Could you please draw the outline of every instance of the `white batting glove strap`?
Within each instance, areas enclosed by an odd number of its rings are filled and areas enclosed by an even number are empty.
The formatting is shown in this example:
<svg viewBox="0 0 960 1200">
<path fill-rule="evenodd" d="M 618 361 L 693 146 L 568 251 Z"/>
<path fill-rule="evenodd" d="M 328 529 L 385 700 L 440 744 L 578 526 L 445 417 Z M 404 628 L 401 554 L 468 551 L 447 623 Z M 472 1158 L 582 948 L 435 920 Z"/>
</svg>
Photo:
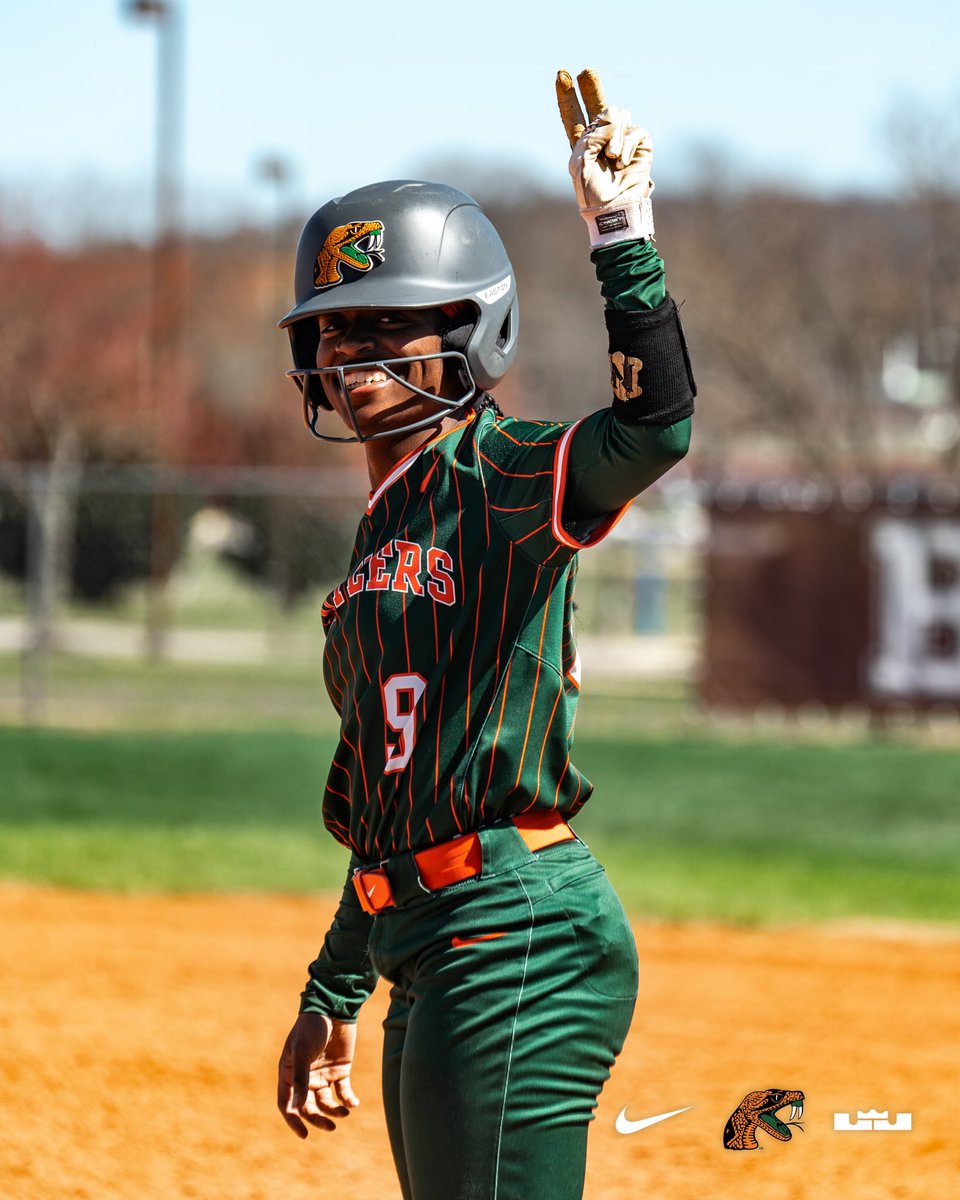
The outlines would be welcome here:
<svg viewBox="0 0 960 1200">
<path fill-rule="evenodd" d="M 581 209 L 581 213 L 588 226 L 591 249 L 596 249 L 621 241 L 652 238 L 655 234 L 652 203 L 649 197 L 633 203 L 629 202 L 629 192 L 617 202 L 601 208 L 593 209 Z"/>
<path fill-rule="evenodd" d="M 621 241 L 653 236 L 654 231 L 651 198 L 654 187 L 650 174 L 653 152 L 651 137 L 642 127 L 632 125 L 629 112 L 614 106 L 608 106 L 587 125 L 572 152 L 569 167 L 579 207 L 588 226 L 592 249 Z"/>
</svg>

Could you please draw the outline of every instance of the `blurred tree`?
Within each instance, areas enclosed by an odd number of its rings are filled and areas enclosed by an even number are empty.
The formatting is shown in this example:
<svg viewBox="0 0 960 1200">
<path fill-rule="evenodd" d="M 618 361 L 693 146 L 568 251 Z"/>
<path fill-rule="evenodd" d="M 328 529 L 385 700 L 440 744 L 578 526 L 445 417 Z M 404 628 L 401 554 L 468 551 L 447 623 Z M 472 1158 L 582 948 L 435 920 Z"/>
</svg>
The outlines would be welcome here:
<svg viewBox="0 0 960 1200">
<path fill-rule="evenodd" d="M 42 651 L 50 641 L 54 611 L 74 567 L 76 476 L 81 464 L 93 455 L 126 456 L 142 451 L 144 423 L 137 401 L 138 364 L 143 328 L 143 254 L 127 246 L 85 246 L 72 253 L 57 253 L 35 242 L 0 245 L 0 459 L 46 465 L 45 473 L 31 472 L 29 494 L 19 496 L 22 505 L 32 505 L 38 561 L 31 564 L 35 588 L 32 637 L 35 650 Z"/>
<path fill-rule="evenodd" d="M 701 464 L 720 471 L 731 458 L 761 468 L 764 460 L 824 478 L 882 468 L 890 450 L 880 389 L 880 371 L 884 344 L 900 331 L 911 305 L 909 275 L 905 275 L 898 248 L 904 237 L 898 207 L 859 199 L 826 201 L 769 191 L 712 195 L 709 190 L 666 209 L 661 225 L 673 292 L 678 280 L 689 281 L 690 304 L 685 311 L 704 398 L 697 437 Z"/>
<path fill-rule="evenodd" d="M 657 196 L 658 245 L 665 258 L 669 290 L 681 304 L 701 394 L 690 467 L 709 474 L 797 472 L 830 480 L 852 472 L 885 472 L 900 466 L 933 467 L 938 459 L 923 442 L 918 414 L 887 402 L 880 385 L 885 346 L 917 323 L 917 298 L 928 270 L 915 253 L 916 230 L 903 204 L 855 197 L 826 200 L 744 184 L 728 173 L 713 179 L 705 161 L 695 188 L 681 196 Z M 536 195 L 521 202 L 489 200 L 485 206 L 503 236 L 519 278 L 522 334 L 516 368 L 499 392 L 507 406 L 526 415 L 571 418 L 607 402 L 605 339 L 600 303 L 580 218 L 565 197 Z"/>
<path fill-rule="evenodd" d="M 9 461 L 84 462 L 90 455 L 123 458 L 146 450 L 146 414 L 141 411 L 138 385 L 145 323 L 143 288 L 145 265 L 143 251 L 127 245 L 88 246 L 71 253 L 58 253 L 37 243 L 0 243 L 0 457 Z"/>
<path fill-rule="evenodd" d="M 904 219 L 910 232 L 910 245 L 917 281 L 912 319 L 903 329 L 916 341 L 920 366 L 944 373 L 952 420 L 945 428 L 942 459 L 954 473 L 960 465 L 960 101 L 946 106 L 932 106 L 915 99 L 901 99 L 889 112 L 885 134 L 904 200 Z"/>
</svg>

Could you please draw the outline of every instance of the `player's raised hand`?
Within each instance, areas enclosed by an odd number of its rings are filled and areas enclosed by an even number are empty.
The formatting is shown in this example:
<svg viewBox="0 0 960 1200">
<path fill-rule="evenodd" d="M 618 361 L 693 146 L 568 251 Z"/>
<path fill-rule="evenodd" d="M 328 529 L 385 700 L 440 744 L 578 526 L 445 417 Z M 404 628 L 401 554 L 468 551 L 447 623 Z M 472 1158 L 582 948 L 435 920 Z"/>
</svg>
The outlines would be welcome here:
<svg viewBox="0 0 960 1200">
<path fill-rule="evenodd" d="M 654 187 L 650 174 L 653 153 L 651 139 L 645 129 L 632 124 L 629 111 L 607 104 L 597 72 L 587 69 L 576 77 L 586 114 L 581 106 L 572 78 L 567 71 L 557 72 L 556 89 L 562 122 L 572 149 L 569 167 L 581 213 L 587 223 L 593 249 L 623 240 L 652 237 L 654 232 L 651 198 Z"/>
<path fill-rule="evenodd" d="M 327 1132 L 336 1129 L 335 1119 L 346 1117 L 360 1103 L 352 1088 L 350 1077 L 355 1048 L 356 1026 L 314 1013 L 301 1013 L 287 1037 L 278 1065 L 278 1107 L 289 1127 L 302 1139 L 308 1136 L 307 1124 Z"/>
</svg>

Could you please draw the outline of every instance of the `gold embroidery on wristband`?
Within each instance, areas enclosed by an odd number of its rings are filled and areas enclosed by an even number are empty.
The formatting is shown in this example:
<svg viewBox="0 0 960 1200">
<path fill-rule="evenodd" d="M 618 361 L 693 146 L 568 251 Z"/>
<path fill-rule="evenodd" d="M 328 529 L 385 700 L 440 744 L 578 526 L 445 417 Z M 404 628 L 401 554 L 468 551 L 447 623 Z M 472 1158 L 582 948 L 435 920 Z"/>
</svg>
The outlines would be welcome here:
<svg viewBox="0 0 960 1200">
<path fill-rule="evenodd" d="M 624 401 L 637 398 L 642 395 L 643 390 L 639 383 L 639 373 L 642 369 L 643 364 L 641 359 L 625 355 L 618 350 L 610 355 L 611 369 L 611 384 L 615 398 Z"/>
</svg>

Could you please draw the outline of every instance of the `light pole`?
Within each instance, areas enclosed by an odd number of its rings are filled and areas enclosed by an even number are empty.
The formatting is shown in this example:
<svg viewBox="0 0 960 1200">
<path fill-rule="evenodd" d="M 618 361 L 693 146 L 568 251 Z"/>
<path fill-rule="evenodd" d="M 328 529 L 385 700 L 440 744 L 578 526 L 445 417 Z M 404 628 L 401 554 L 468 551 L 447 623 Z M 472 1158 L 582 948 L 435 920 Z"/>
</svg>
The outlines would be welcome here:
<svg viewBox="0 0 960 1200">
<path fill-rule="evenodd" d="M 156 113 L 153 232 L 150 259 L 149 306 L 149 346 L 146 390 L 154 461 L 167 466 L 184 422 L 182 355 L 185 266 L 182 230 L 183 29 L 179 5 L 172 0 L 126 0 L 122 10 L 132 18 L 152 22 L 157 34 Z M 153 497 L 151 527 L 150 576 L 147 618 L 147 652 L 152 659 L 162 656 L 169 620 L 167 586 L 176 556 L 177 542 L 174 503 L 168 473 L 160 471 Z"/>
<path fill-rule="evenodd" d="M 254 173 L 257 179 L 270 186 L 273 191 L 273 202 L 268 227 L 266 280 L 264 289 L 266 318 L 262 357 L 264 395 L 268 396 L 276 390 L 276 314 L 282 313 L 286 280 L 281 271 L 281 250 L 280 241 L 283 222 L 289 211 L 288 190 L 293 173 L 290 162 L 277 153 L 269 153 L 261 156 L 254 164 Z M 287 495 L 274 495 L 269 498 L 267 523 L 269 543 L 268 580 L 274 603 L 274 615 L 285 615 L 290 605 L 293 566 L 292 561 L 295 550 L 295 515 L 297 498 Z M 267 427 L 266 457 L 271 466 L 276 460 L 275 431 L 272 422 Z"/>
<path fill-rule="evenodd" d="M 129 16 L 154 23 L 157 33 L 156 137 L 155 146 L 155 239 L 160 242 L 179 233 L 181 224 L 183 95 L 182 83 L 183 29 L 180 8 L 173 0 L 127 0 L 124 9 Z"/>
<path fill-rule="evenodd" d="M 278 154 L 271 153 L 261 156 L 254 164 L 253 171 L 258 180 L 270 186 L 273 192 L 273 201 L 268 227 L 267 249 L 269 257 L 267 292 L 268 312 L 280 311 L 284 301 L 287 283 L 285 271 L 282 266 L 281 236 L 285 219 L 289 216 L 289 203 L 290 185 L 294 172 L 290 162 Z"/>
</svg>

